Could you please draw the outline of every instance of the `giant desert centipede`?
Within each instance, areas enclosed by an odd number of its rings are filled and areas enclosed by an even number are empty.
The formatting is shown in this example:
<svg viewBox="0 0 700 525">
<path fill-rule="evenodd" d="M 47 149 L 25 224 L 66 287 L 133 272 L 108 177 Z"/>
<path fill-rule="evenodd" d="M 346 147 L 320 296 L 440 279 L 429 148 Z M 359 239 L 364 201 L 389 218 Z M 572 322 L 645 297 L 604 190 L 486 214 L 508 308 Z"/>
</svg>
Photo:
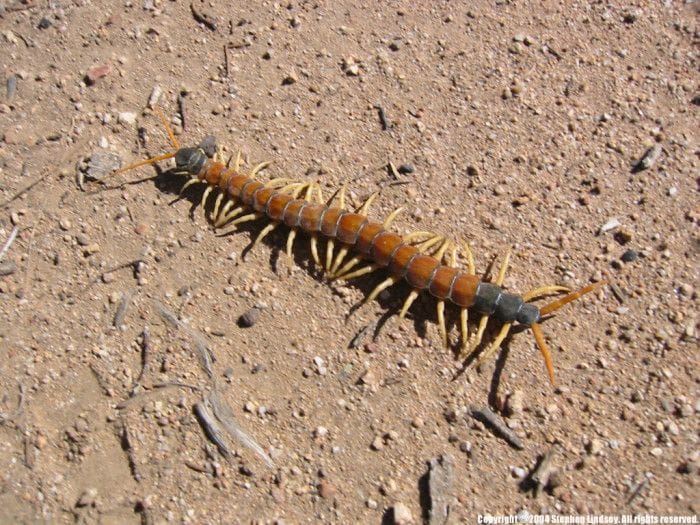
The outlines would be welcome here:
<svg viewBox="0 0 700 525">
<path fill-rule="evenodd" d="M 338 194 L 338 206 L 323 202 L 319 185 L 313 182 L 297 182 L 282 178 L 259 183 L 254 177 L 269 164 L 261 163 L 247 173 L 242 172 L 240 151 L 232 168 L 228 168 L 206 140 L 196 147 L 181 147 L 160 111 L 160 117 L 175 151 L 138 162 L 113 172 L 118 173 L 175 157 L 175 172 L 189 177 L 181 191 L 196 183 L 206 184 L 201 204 L 204 211 L 211 192 L 219 190 L 210 218 L 216 228 L 264 218 L 271 222 L 257 235 L 253 247 L 281 223 L 290 229 L 286 246 L 287 255 L 291 258 L 292 247 L 297 231 L 302 230 L 310 236 L 310 249 L 315 263 L 323 268 L 330 278 L 352 279 L 383 268 L 390 275 L 374 288 L 364 301 L 371 302 L 382 291 L 404 279 L 412 289 L 399 313 L 401 319 L 421 292 L 427 291 L 437 299 L 437 321 L 444 345 L 449 346 L 444 313 L 446 303 L 455 304 L 460 310 L 461 347 L 469 355 L 478 350 L 489 318 L 495 317 L 502 323 L 499 332 L 479 358 L 479 364 L 492 356 L 500 347 L 515 322 L 530 328 L 545 362 L 550 380 L 554 384 L 554 371 L 551 355 L 539 324 L 542 318 L 603 285 L 605 281 L 594 283 L 573 292 L 562 286 L 544 286 L 519 295 L 503 291 L 502 286 L 509 259 L 508 253 L 494 282 L 486 282 L 476 275 L 471 251 L 464 241 L 457 242 L 430 232 L 416 232 L 402 237 L 388 229 L 400 210 L 396 210 L 381 224 L 368 219 L 367 212 L 377 194 L 372 194 L 357 211 L 345 210 L 344 188 Z M 540 308 L 529 301 L 559 292 L 567 292 L 565 296 Z M 470 337 L 467 324 L 469 309 L 481 315 L 476 332 Z M 324 263 L 318 255 L 318 238 L 325 238 L 327 242 Z M 456 268 L 457 251 L 468 261 L 467 272 Z M 357 265 L 364 262 L 363 268 L 355 269 Z M 340 246 L 336 253 L 336 241 Z"/>
</svg>

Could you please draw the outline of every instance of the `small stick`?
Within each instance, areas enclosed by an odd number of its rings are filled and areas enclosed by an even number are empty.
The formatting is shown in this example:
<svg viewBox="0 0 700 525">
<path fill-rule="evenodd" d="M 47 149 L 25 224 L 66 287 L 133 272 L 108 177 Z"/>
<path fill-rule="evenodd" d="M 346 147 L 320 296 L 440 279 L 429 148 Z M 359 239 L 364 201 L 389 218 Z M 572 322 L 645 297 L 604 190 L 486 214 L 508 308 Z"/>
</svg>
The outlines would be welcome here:
<svg viewBox="0 0 700 525">
<path fill-rule="evenodd" d="M 503 438 L 506 442 L 515 448 L 521 450 L 525 448 L 520 438 L 513 433 L 504 423 L 498 415 L 486 407 L 482 408 L 474 407 L 473 406 L 469 408 L 468 413 L 471 417 L 480 421 L 493 429 L 496 434 Z"/>
<path fill-rule="evenodd" d="M 12 413 L 8 414 L 4 414 L 0 412 L 0 424 L 3 424 L 12 420 L 18 417 L 23 412 L 25 400 L 25 388 L 23 384 L 19 384 L 19 397 L 17 409 Z"/>
<path fill-rule="evenodd" d="M 9 238 L 7 240 L 0 251 L 0 260 L 2 260 L 14 241 L 17 235 L 18 231 L 18 228 L 19 227 L 15 226 L 10 234 Z"/>
<path fill-rule="evenodd" d="M 126 312 L 131 302 L 133 295 L 133 291 L 123 292 L 121 300 L 118 306 L 114 316 L 113 322 L 113 326 L 118 329 L 122 326 L 126 315 Z"/>
<path fill-rule="evenodd" d="M 208 399 L 194 405 L 194 411 L 196 416 L 204 430 L 207 436 L 217 447 L 220 453 L 227 459 L 231 458 L 232 453 L 226 441 L 223 431 L 213 413 Z"/>
<path fill-rule="evenodd" d="M 631 491 L 631 494 L 626 503 L 629 506 L 638 498 L 642 491 L 646 486 L 648 481 L 645 477 L 641 482 L 637 483 Z"/>
<path fill-rule="evenodd" d="M 374 322 L 367 325 L 360 329 L 360 330 L 350 342 L 349 348 L 355 349 L 359 348 L 362 344 L 368 333 L 370 333 L 374 328 L 377 323 Z"/>
<path fill-rule="evenodd" d="M 190 5 L 193 16 L 196 21 L 203 24 L 209 29 L 213 31 L 217 30 L 216 24 L 209 15 L 199 11 L 195 8 L 194 3 L 191 3 Z"/>
<path fill-rule="evenodd" d="M 161 316 L 175 328 L 182 329 L 193 341 L 200 360 L 200 364 L 207 374 L 211 377 L 213 376 L 212 364 L 213 360 L 209 349 L 207 340 L 199 333 L 180 322 L 175 314 L 157 301 L 155 302 Z"/>
<path fill-rule="evenodd" d="M 122 449 L 127 453 L 127 456 L 130 470 L 134 479 L 138 482 L 142 481 L 142 476 L 139 470 L 134 453 L 134 449 L 132 445 L 128 428 L 125 421 L 121 418 L 120 423 L 120 437 Z"/>
<path fill-rule="evenodd" d="M 226 78 L 229 78 L 229 63 L 228 48 L 226 44 L 225 43 L 223 47 L 225 63 L 224 61 L 225 70 L 225 74 Z"/>
<path fill-rule="evenodd" d="M 12 202 L 18 198 L 25 193 L 31 190 L 35 186 L 41 182 L 45 177 L 40 177 L 26 186 L 0 205 L 0 208 L 5 208 Z M 24 172 L 24 167 L 23 170 Z"/>
<path fill-rule="evenodd" d="M 24 451 L 24 463 L 26 467 L 30 470 L 34 468 L 36 461 L 36 450 L 34 441 L 30 432 L 24 435 L 24 443 L 23 441 Z"/>
<path fill-rule="evenodd" d="M 259 444 L 257 443 L 239 427 L 233 418 L 232 412 L 228 405 L 218 395 L 217 391 L 213 389 L 208 398 L 210 404 L 216 417 L 223 425 L 230 435 L 234 437 L 245 446 L 250 449 L 263 459 L 269 468 L 274 468 L 274 464 L 272 460 Z"/>
<path fill-rule="evenodd" d="M 185 98 L 188 92 L 184 91 L 180 91 L 177 101 L 178 105 L 178 111 L 180 114 L 181 122 L 183 131 L 186 131 L 185 103 Z"/>
<path fill-rule="evenodd" d="M 381 125 L 383 130 L 388 130 L 391 126 L 391 124 L 387 117 L 384 109 L 381 105 L 377 104 L 374 105 L 375 109 L 377 109 Z"/>
<path fill-rule="evenodd" d="M 135 384 L 133 391 L 140 383 L 148 368 L 150 359 L 149 359 L 151 351 L 150 338 L 150 330 L 148 326 L 145 326 L 142 333 L 142 351 L 141 355 L 142 367 L 138 377 Z"/>
</svg>

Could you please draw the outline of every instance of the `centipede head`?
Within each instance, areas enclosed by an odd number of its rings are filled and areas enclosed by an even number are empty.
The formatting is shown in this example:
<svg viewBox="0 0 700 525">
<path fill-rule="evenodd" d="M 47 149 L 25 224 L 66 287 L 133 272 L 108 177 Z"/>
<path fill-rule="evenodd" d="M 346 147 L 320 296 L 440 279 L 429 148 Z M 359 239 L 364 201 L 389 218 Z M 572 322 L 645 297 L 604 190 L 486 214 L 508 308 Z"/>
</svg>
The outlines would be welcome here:
<svg viewBox="0 0 700 525">
<path fill-rule="evenodd" d="M 168 153 L 140 161 L 115 171 L 112 175 L 125 172 L 146 165 L 153 164 L 160 161 L 175 157 L 176 167 L 175 171 L 178 173 L 194 175 L 198 174 L 207 158 L 213 156 L 209 153 L 212 148 L 216 149 L 215 139 L 208 137 L 197 147 L 181 147 L 174 134 L 164 115 L 158 108 L 154 109 L 165 129 L 170 142 L 175 150 Z"/>
<path fill-rule="evenodd" d="M 555 384 L 554 368 L 551 354 L 544 338 L 540 322 L 542 318 L 558 310 L 567 304 L 578 299 L 584 295 L 594 291 L 608 283 L 604 280 L 592 284 L 570 293 L 563 297 L 546 305 L 539 310 L 539 320 L 530 325 L 537 345 L 544 359 L 551 384 Z"/>
</svg>

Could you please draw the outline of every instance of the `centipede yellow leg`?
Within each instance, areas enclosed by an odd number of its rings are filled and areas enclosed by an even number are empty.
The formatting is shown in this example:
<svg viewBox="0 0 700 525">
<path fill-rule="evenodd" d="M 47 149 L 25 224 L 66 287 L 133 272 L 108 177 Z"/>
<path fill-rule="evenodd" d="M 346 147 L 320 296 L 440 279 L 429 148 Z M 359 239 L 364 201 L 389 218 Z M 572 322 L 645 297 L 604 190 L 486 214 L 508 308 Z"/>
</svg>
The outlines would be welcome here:
<svg viewBox="0 0 700 525">
<path fill-rule="evenodd" d="M 398 282 L 399 278 L 391 276 L 376 286 L 364 301 L 365 304 L 370 302 L 374 300 L 382 291 Z"/>
<path fill-rule="evenodd" d="M 352 272 L 346 274 L 342 276 L 342 279 L 348 281 L 368 274 L 379 269 L 379 266 L 374 264 L 369 264 L 356 270 Z"/>
<path fill-rule="evenodd" d="M 410 307 L 419 295 L 419 291 L 412 289 L 408 296 L 404 302 L 402 307 L 399 313 L 399 319 L 402 320 L 404 319 L 405 315 Z"/>
<path fill-rule="evenodd" d="M 192 178 L 185 182 L 185 183 L 180 190 L 179 193 L 180 197 L 184 193 L 186 189 L 195 184 L 203 182 L 196 178 Z"/>
<path fill-rule="evenodd" d="M 445 300 L 438 300 L 436 304 L 437 321 L 441 336 L 444 347 L 448 347 L 447 331 L 446 326 L 444 313 L 445 309 Z"/>
<path fill-rule="evenodd" d="M 266 226 L 260 232 L 257 236 L 253 243 L 252 248 L 256 247 L 263 239 L 279 225 L 279 222 L 272 222 Z"/>
<path fill-rule="evenodd" d="M 256 213 L 251 213 L 241 216 L 227 224 L 233 226 L 246 222 L 256 220 L 262 217 L 262 214 L 255 212 Z"/>
<path fill-rule="evenodd" d="M 206 203 L 208 198 L 213 190 L 213 186 L 207 186 L 202 197 L 201 201 L 202 213 L 206 221 Z"/>
<path fill-rule="evenodd" d="M 220 192 L 217 196 L 214 206 L 214 207 L 210 216 L 210 221 L 214 223 L 215 223 L 219 213 L 221 204 L 226 195 L 222 192 Z"/>
<path fill-rule="evenodd" d="M 499 348 L 504 339 L 506 338 L 512 326 L 513 322 L 507 322 L 502 325 L 497 335 L 494 339 L 478 358 L 475 365 L 479 366 L 488 361 Z"/>
<path fill-rule="evenodd" d="M 254 167 L 249 176 L 252 178 L 256 176 L 256 174 L 265 169 L 270 165 L 271 161 L 265 161 L 258 164 L 258 165 Z"/>
</svg>

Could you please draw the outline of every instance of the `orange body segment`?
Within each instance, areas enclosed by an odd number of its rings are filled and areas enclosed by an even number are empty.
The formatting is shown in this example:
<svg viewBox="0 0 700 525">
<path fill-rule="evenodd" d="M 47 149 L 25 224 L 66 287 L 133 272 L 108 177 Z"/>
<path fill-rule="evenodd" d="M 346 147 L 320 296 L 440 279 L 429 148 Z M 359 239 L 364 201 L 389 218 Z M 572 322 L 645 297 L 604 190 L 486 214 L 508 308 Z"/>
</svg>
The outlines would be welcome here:
<svg viewBox="0 0 700 525">
<path fill-rule="evenodd" d="M 241 190 L 245 184 L 247 182 L 251 179 L 247 176 L 243 175 L 234 175 L 229 178 L 228 184 L 228 195 L 234 198 L 239 198 Z"/>
<path fill-rule="evenodd" d="M 222 164 L 213 162 L 209 162 L 209 164 L 204 174 L 207 184 L 214 185 L 218 186 L 221 179 L 221 173 L 225 171 L 226 167 Z"/>
<path fill-rule="evenodd" d="M 329 237 L 335 237 L 335 234 L 339 217 L 343 212 L 340 208 L 333 207 L 327 208 L 322 218 L 321 231 L 323 234 Z"/>
<path fill-rule="evenodd" d="M 370 256 L 378 266 L 385 266 L 389 263 L 393 252 L 403 241 L 400 235 L 390 232 L 384 232 L 376 236 L 376 237 L 371 244 L 370 251 Z"/>
<path fill-rule="evenodd" d="M 299 213 L 301 209 L 306 204 L 306 201 L 296 199 L 289 202 L 285 208 L 283 214 L 282 218 L 285 224 L 291 227 L 295 227 L 298 223 L 300 218 Z"/>
<path fill-rule="evenodd" d="M 339 219 L 336 235 L 337 239 L 346 244 L 354 244 L 359 231 L 363 224 L 367 222 L 367 218 L 362 215 L 354 213 L 346 213 Z"/>
<path fill-rule="evenodd" d="M 259 212 L 264 212 L 268 201 L 274 192 L 273 188 L 262 188 L 257 191 L 254 195 L 253 202 L 252 204 L 254 209 Z"/>
<path fill-rule="evenodd" d="M 253 198 L 254 193 L 259 189 L 263 187 L 263 184 L 259 182 L 250 180 L 243 188 L 240 193 L 240 200 L 244 203 L 249 206 L 254 207 Z"/>
<path fill-rule="evenodd" d="M 404 244 L 397 249 L 395 251 L 389 262 L 388 269 L 395 276 L 402 277 L 405 273 L 409 264 L 414 257 L 417 257 L 418 251 L 416 247 Z"/>
<path fill-rule="evenodd" d="M 288 195 L 287 195 L 277 193 L 272 196 L 267 204 L 267 215 L 273 220 L 281 220 L 284 209 L 287 204 L 292 198 Z"/>
<path fill-rule="evenodd" d="M 425 289 L 429 284 L 433 275 L 433 274 L 440 265 L 439 261 L 432 257 L 427 255 L 421 255 L 419 254 L 413 258 L 407 268 L 405 277 L 408 283 L 415 288 L 420 289 Z"/>
<path fill-rule="evenodd" d="M 362 228 L 356 242 L 355 246 L 360 253 L 364 255 L 368 255 L 371 247 L 371 243 L 374 238 L 383 228 L 380 224 L 371 222 L 366 224 L 364 228 Z"/>
<path fill-rule="evenodd" d="M 457 277 L 452 286 L 452 290 L 449 299 L 456 304 L 463 307 L 469 307 L 473 305 L 475 301 L 477 288 L 481 281 L 476 275 L 460 274 Z"/>
<path fill-rule="evenodd" d="M 301 219 L 299 225 L 305 230 L 311 232 L 319 232 L 321 225 L 321 216 L 325 206 L 318 204 L 314 205 L 308 205 L 304 207 L 301 213 Z"/>
<path fill-rule="evenodd" d="M 449 298 L 451 286 L 459 271 L 455 268 L 448 267 L 443 265 L 439 267 L 428 284 L 429 292 L 434 296 L 440 299 L 445 299 Z"/>
</svg>

